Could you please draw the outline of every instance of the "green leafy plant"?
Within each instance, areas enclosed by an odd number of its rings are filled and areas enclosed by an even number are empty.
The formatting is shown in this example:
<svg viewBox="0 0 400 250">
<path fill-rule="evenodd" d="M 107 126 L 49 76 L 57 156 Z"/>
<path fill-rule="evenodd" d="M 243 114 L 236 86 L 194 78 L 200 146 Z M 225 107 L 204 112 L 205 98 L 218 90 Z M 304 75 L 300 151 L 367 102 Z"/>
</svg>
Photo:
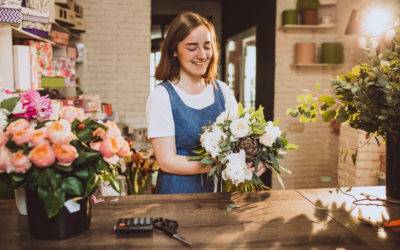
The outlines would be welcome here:
<svg viewBox="0 0 400 250">
<path fill-rule="evenodd" d="M 316 10 L 318 9 L 320 4 L 319 0 L 298 0 L 296 4 L 296 7 L 297 11 L 308 10 Z"/>
<path fill-rule="evenodd" d="M 296 100 L 301 104 L 287 110 L 287 114 L 295 117 L 299 117 L 300 122 L 316 122 L 318 115 L 322 116 L 323 121 L 328 122 L 334 119 L 340 123 L 348 123 L 350 127 L 363 130 L 367 132 L 366 137 L 371 138 L 370 136 L 381 137 L 385 140 L 388 133 L 400 134 L 400 57 L 399 53 L 400 49 L 400 27 L 394 27 L 395 31 L 395 35 L 391 43 L 389 48 L 382 53 L 377 54 L 376 50 L 371 48 L 367 53 L 368 57 L 368 62 L 360 63 L 344 74 L 338 75 L 330 81 L 334 89 L 334 95 L 319 94 L 320 87 L 317 83 L 315 91 L 305 95 L 299 95 Z M 357 151 L 353 157 L 353 163 L 355 160 Z M 371 42 L 366 47 L 371 47 Z"/>
</svg>

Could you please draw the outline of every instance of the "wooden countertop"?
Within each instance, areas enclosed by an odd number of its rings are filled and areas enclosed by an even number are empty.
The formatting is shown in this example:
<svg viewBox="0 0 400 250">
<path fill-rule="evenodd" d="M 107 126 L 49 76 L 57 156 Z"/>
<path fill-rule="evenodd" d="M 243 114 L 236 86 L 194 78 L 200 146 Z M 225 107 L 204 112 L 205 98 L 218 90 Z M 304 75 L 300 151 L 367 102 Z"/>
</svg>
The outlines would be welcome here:
<svg viewBox="0 0 400 250">
<path fill-rule="evenodd" d="M 165 249 L 190 248 L 156 230 L 152 233 L 137 235 L 115 235 L 111 229 L 119 217 L 162 217 L 179 221 L 178 232 L 189 241 L 193 243 L 192 249 L 207 249 L 211 248 L 232 249 L 276 248 L 327 249 L 400 249 L 400 233 L 368 225 L 358 219 L 359 215 L 371 221 L 400 219 L 400 205 L 391 203 L 386 206 L 356 206 L 352 204 L 353 198 L 332 188 L 327 189 L 278 190 L 253 193 L 162 195 L 145 195 L 120 197 L 117 201 L 111 201 L 114 197 L 106 197 L 105 202 L 94 205 L 92 212 L 92 223 L 88 231 L 77 236 L 61 240 L 40 240 L 29 235 L 27 217 L 18 215 L 14 200 L 0 201 L 0 249 L 148 249 Z M 350 193 L 361 198 L 360 193 L 375 195 L 384 199 L 384 187 L 361 187 L 352 189 Z M 241 206 L 230 211 L 226 210 L 231 203 Z"/>
</svg>

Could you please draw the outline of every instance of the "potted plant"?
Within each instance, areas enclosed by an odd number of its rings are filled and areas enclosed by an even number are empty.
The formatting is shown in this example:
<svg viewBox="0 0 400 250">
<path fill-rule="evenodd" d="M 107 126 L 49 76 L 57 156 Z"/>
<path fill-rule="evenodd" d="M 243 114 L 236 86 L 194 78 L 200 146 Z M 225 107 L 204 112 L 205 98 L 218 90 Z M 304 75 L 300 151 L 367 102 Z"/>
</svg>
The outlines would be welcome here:
<svg viewBox="0 0 400 250">
<path fill-rule="evenodd" d="M 321 114 L 324 121 L 328 122 L 335 118 L 338 123 L 348 123 L 351 127 L 365 131 L 367 139 L 372 136 L 381 137 L 387 141 L 386 146 L 386 191 L 388 196 L 396 199 L 400 199 L 400 182 L 397 181 L 400 177 L 400 156 L 398 152 L 400 148 L 400 51 L 400 26 L 394 27 L 395 35 L 388 49 L 378 55 L 374 49 L 369 49 L 368 55 L 369 61 L 365 63 L 360 63 L 352 68 L 351 72 L 348 72 L 344 75 L 337 75 L 331 82 L 334 88 L 334 95 L 322 95 L 317 93 L 318 97 L 315 101 L 312 94 L 304 95 L 299 95 L 297 99 L 300 104 L 296 107 L 288 109 L 287 113 L 294 117 L 300 116 L 300 121 L 305 122 L 316 121 L 319 113 Z M 369 43 L 367 47 L 371 47 L 373 43 Z M 317 84 L 317 91 L 320 89 Z"/>
<path fill-rule="evenodd" d="M 90 195 L 96 191 L 101 181 L 108 180 L 116 190 L 121 191 L 121 182 L 116 178 L 119 158 L 127 156 L 130 152 L 128 143 L 121 136 L 120 130 L 113 122 L 101 123 L 90 118 L 86 119 L 80 109 L 66 106 L 59 112 L 52 107 L 51 100 L 46 97 L 40 96 L 38 92 L 32 90 L 20 95 L 13 94 L 6 90 L 0 90 L 0 179 L 13 188 L 26 188 L 26 201 L 31 234 L 37 237 L 54 239 L 68 237 L 87 230 L 90 224 Z"/>
<path fill-rule="evenodd" d="M 300 23 L 304 25 L 317 25 L 318 23 L 318 13 L 317 11 L 320 5 L 319 0 L 297 0 L 296 7 L 297 10 L 300 14 Z"/>
</svg>

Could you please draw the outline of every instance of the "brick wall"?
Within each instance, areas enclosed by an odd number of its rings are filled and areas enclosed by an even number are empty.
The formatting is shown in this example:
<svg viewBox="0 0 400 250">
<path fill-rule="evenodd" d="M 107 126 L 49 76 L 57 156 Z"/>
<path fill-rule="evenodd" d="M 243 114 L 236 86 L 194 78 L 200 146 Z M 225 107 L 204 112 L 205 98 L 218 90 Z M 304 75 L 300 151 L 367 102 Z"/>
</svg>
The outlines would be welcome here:
<svg viewBox="0 0 400 250">
<path fill-rule="evenodd" d="M 136 127 L 145 127 L 145 108 L 147 97 L 149 93 L 149 61 L 150 45 L 151 1 L 147 0 L 77 0 L 84 8 L 84 17 L 87 22 L 87 32 L 82 35 L 82 41 L 85 45 L 85 58 L 81 78 L 81 85 L 84 93 L 100 95 L 103 102 L 111 103 L 114 111 L 119 117 L 119 122 Z"/>
</svg>

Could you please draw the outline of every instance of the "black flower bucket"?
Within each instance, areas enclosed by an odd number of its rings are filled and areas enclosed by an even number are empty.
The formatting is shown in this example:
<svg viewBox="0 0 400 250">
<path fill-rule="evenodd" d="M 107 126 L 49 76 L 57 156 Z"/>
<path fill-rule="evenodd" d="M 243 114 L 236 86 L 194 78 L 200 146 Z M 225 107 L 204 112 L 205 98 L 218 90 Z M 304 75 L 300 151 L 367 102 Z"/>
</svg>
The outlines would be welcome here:
<svg viewBox="0 0 400 250">
<path fill-rule="evenodd" d="M 30 233 L 35 237 L 45 239 L 60 239 L 75 236 L 88 230 L 91 222 L 91 206 L 90 199 L 86 198 L 78 201 L 80 205 L 80 210 L 71 214 L 66 207 L 63 207 L 57 215 L 49 219 L 47 214 L 44 208 L 44 204 L 35 191 L 26 188 L 26 199 Z"/>
</svg>

